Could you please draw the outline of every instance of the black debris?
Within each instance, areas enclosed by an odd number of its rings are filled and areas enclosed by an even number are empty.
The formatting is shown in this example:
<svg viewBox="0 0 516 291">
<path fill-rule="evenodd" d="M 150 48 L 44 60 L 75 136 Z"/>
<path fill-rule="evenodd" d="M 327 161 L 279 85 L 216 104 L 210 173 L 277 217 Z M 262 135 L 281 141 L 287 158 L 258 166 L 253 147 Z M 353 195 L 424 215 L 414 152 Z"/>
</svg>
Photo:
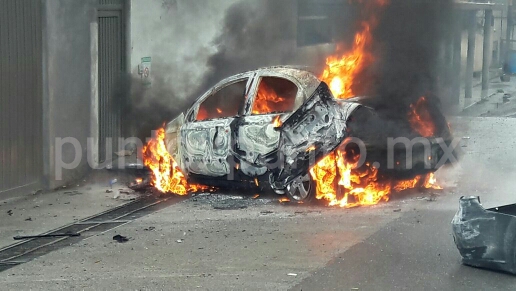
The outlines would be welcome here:
<svg viewBox="0 0 516 291">
<path fill-rule="evenodd" d="M 126 237 L 121 235 L 115 235 L 114 237 L 113 235 L 113 240 L 114 240 L 120 243 L 124 243 L 130 240 L 129 239 L 129 238 Z"/>
<path fill-rule="evenodd" d="M 26 236 L 17 236 L 13 237 L 14 240 L 18 240 L 36 238 L 42 238 L 61 237 L 73 237 L 80 236 L 80 233 L 76 233 L 68 232 L 67 233 L 63 233 L 47 234 L 38 235 Z"/>
</svg>

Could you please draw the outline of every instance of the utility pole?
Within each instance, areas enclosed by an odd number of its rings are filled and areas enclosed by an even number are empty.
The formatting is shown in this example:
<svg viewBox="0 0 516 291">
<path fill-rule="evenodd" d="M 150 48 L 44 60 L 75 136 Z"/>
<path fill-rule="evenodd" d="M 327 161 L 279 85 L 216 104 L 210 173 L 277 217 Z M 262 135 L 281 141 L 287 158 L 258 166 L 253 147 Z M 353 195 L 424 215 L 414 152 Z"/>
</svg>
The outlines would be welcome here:
<svg viewBox="0 0 516 291">
<path fill-rule="evenodd" d="M 468 42 L 467 57 L 467 61 L 465 75 L 465 99 L 472 99 L 473 77 L 474 65 L 475 53 L 476 31 L 476 23 L 477 25 L 476 19 L 477 9 L 472 11 L 468 11 L 467 20 Z"/>
<path fill-rule="evenodd" d="M 453 40 L 453 50 L 452 57 L 453 61 L 452 78 L 452 95 L 454 100 L 453 104 L 460 104 L 461 94 L 461 65 L 462 59 L 461 55 L 462 33 L 462 16 L 463 14 L 461 10 L 457 9 L 455 12 Z"/>
<path fill-rule="evenodd" d="M 509 60 L 510 51 L 512 50 L 512 43 L 513 23 L 513 0 L 508 0 L 507 3 L 507 27 L 506 31 L 505 48 L 505 54 L 504 58 L 505 60 L 505 64 L 507 64 Z"/>
<path fill-rule="evenodd" d="M 484 29 L 483 54 L 482 80 L 482 98 L 486 98 L 488 94 L 489 84 L 489 70 L 491 65 L 492 55 L 492 35 L 493 27 L 492 29 L 493 17 L 493 10 L 485 10 Z"/>
</svg>

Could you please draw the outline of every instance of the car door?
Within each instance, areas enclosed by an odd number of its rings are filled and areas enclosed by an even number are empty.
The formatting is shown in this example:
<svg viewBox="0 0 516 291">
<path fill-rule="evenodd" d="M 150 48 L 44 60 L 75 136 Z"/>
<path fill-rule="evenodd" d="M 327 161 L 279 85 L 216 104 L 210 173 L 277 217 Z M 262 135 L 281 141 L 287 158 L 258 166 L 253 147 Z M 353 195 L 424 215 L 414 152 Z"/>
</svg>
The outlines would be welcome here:
<svg viewBox="0 0 516 291">
<path fill-rule="evenodd" d="M 248 87 L 249 77 L 250 76 L 246 75 L 227 82 L 213 89 L 202 97 L 196 103 L 187 114 L 186 121 L 180 131 L 181 163 L 181 168 L 189 174 L 195 174 L 213 177 L 220 177 L 230 174 L 230 169 L 229 158 L 231 154 L 230 148 L 232 144 L 231 125 L 235 119 L 242 111 L 244 106 L 246 89 Z"/>
<path fill-rule="evenodd" d="M 294 111 L 297 101 L 304 98 L 299 95 L 304 94 L 293 81 L 278 75 L 257 75 L 255 79 L 254 83 L 250 90 L 245 109 L 245 114 L 236 121 L 233 128 L 235 144 L 234 149 L 234 156 L 236 156 L 240 165 L 240 171 L 251 177 L 256 177 L 266 173 L 267 167 L 259 161 L 261 157 L 277 149 L 280 139 L 280 132 L 276 129 L 282 122 L 281 118 Z"/>
<path fill-rule="evenodd" d="M 310 169 L 321 159 L 340 145 L 347 136 L 347 121 L 351 113 L 361 105 L 357 103 L 347 102 L 334 99 L 327 85 L 322 81 L 320 86 L 316 89 L 312 96 L 290 115 L 286 119 L 278 130 L 280 134 L 279 143 L 277 150 L 261 157 L 261 161 L 265 164 L 272 173 L 270 181 L 274 189 L 283 189 L 299 176 L 306 175 Z"/>
</svg>

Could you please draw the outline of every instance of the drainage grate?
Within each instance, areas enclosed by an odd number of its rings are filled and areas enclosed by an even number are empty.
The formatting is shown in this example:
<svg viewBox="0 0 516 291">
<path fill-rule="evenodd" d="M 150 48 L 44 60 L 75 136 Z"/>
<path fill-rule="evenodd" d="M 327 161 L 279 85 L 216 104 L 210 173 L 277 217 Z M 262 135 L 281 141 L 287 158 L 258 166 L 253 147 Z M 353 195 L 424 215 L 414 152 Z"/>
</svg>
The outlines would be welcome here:
<svg viewBox="0 0 516 291">
<path fill-rule="evenodd" d="M 147 196 L 132 202 L 85 219 L 74 223 L 51 231 L 43 234 L 74 233 L 80 233 L 80 236 L 72 237 L 49 237 L 28 239 L 0 249 L 0 272 L 7 270 L 14 266 L 24 263 L 51 252 L 76 243 L 84 239 L 98 234 L 128 223 L 134 220 L 184 200 L 186 198 L 175 196 L 170 196 L 165 198 L 161 198 L 154 196 Z"/>
</svg>

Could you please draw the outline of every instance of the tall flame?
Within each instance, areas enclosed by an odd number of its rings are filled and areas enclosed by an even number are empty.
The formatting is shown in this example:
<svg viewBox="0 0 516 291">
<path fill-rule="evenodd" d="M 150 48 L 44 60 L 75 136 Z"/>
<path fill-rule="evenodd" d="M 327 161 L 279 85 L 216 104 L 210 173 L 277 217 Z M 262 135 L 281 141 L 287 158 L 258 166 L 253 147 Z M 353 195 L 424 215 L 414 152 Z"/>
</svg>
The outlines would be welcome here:
<svg viewBox="0 0 516 291">
<path fill-rule="evenodd" d="M 374 205 L 380 202 L 389 200 L 389 194 L 393 191 L 399 191 L 418 187 L 439 189 L 433 173 L 403 181 L 380 181 L 377 168 L 368 164 L 363 167 L 358 168 L 358 155 L 348 155 L 344 149 L 338 149 L 323 159 L 309 171 L 316 184 L 316 198 L 327 200 L 330 206 L 351 207 L 366 205 Z M 364 13 L 360 31 L 355 34 L 353 45 L 350 51 L 342 53 L 343 44 L 337 45 L 335 54 L 330 56 L 326 59 L 326 67 L 320 77 L 329 87 L 336 98 L 346 99 L 356 96 L 353 87 L 358 81 L 357 76 L 367 66 L 374 62 L 374 58 L 371 52 L 371 48 L 373 41 L 372 31 L 377 25 L 376 15 L 382 7 L 388 4 L 390 0 L 356 0 L 364 6 Z M 427 113 L 425 105 L 421 103 L 426 101 L 423 96 L 423 100 L 412 106 L 408 116 L 413 128 L 424 136 L 432 136 L 435 131 L 435 126 Z"/>
<path fill-rule="evenodd" d="M 148 167 L 152 172 L 151 185 L 161 192 L 166 193 L 174 193 L 179 195 L 183 195 L 203 189 L 207 189 L 207 187 L 193 184 L 189 184 L 173 158 L 168 151 L 165 144 L 165 128 L 161 128 L 156 131 L 156 136 L 149 141 L 143 148 L 143 155 L 144 165 Z"/>
<path fill-rule="evenodd" d="M 421 136 L 426 137 L 430 137 L 434 136 L 436 131 L 436 127 L 431 116 L 429 111 L 427 107 L 427 99 L 423 96 L 414 104 L 410 105 L 410 111 L 408 114 L 408 118 L 412 128 L 418 132 Z"/>
<path fill-rule="evenodd" d="M 372 53 L 370 52 L 373 38 L 372 31 L 377 25 L 376 15 L 381 8 L 389 3 L 389 0 L 366 0 L 365 2 L 361 0 L 354 0 L 364 6 L 362 11 L 366 14 L 362 16 L 364 19 L 361 24 L 361 30 L 355 34 L 353 46 L 351 50 L 342 54 L 343 47 L 342 43 L 337 45 L 335 54 L 330 56 L 326 60 L 326 67 L 320 77 L 330 88 L 335 97 L 341 99 L 347 99 L 355 96 L 352 88 L 355 83 L 357 74 L 374 61 Z"/>
<path fill-rule="evenodd" d="M 320 79 L 329 85 L 330 88 L 335 97 L 341 99 L 346 99 L 354 96 L 352 88 L 357 73 L 361 71 L 367 63 L 373 59 L 372 55 L 366 51 L 366 48 L 369 44 L 372 38 L 371 33 L 371 26 L 367 23 L 363 23 L 363 30 L 355 35 L 355 38 L 353 48 L 350 52 L 341 56 L 335 55 L 329 56 L 326 60 L 326 64 L 327 66 Z M 337 45 L 337 51 L 341 51 L 341 45 Z"/>
</svg>

